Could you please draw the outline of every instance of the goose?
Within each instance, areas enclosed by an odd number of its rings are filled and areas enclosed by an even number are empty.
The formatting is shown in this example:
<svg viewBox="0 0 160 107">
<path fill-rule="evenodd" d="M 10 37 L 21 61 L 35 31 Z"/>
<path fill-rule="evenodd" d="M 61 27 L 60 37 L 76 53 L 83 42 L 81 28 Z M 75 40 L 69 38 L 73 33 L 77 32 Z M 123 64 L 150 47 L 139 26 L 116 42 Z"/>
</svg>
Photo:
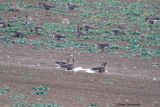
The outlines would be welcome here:
<svg viewBox="0 0 160 107">
<path fill-rule="evenodd" d="M 17 22 L 18 20 L 18 16 L 17 18 L 15 14 L 12 18 L 11 16 L 9 21 L 12 22 Z"/>
<path fill-rule="evenodd" d="M 126 29 L 127 27 L 128 26 L 124 23 L 119 23 L 117 24 L 118 28 L 122 29 Z"/>
<path fill-rule="evenodd" d="M 42 31 L 44 30 L 44 28 L 40 26 L 37 26 L 33 27 L 30 31 L 30 32 L 37 31 L 35 32 Z"/>
<path fill-rule="evenodd" d="M 45 10 L 51 10 L 49 9 L 54 8 L 56 7 L 51 5 L 44 3 L 42 5 Z"/>
<path fill-rule="evenodd" d="M 6 26 L 10 27 L 12 26 L 8 23 L 3 21 L 0 21 L 0 27 L 3 28 L 8 27 Z"/>
<path fill-rule="evenodd" d="M 27 16 L 26 14 L 25 23 L 28 24 L 29 24 L 33 22 L 32 18 L 30 17 L 32 16 Z"/>
<path fill-rule="evenodd" d="M 74 10 L 76 8 L 80 7 L 80 6 L 69 4 L 71 3 L 67 3 L 66 7 L 70 8 L 68 9 L 70 10 Z"/>
<path fill-rule="evenodd" d="M 83 29 L 84 28 L 80 28 L 78 24 L 77 26 L 77 30 L 76 34 L 77 32 L 77 36 L 86 36 L 86 34 L 82 31 Z"/>
<path fill-rule="evenodd" d="M 140 43 L 138 44 L 144 44 L 142 43 L 146 40 L 146 36 L 142 34 L 141 36 L 140 34 Z"/>
<path fill-rule="evenodd" d="M 104 44 L 98 43 L 97 42 L 96 47 L 102 51 L 103 52 L 104 52 L 104 48 L 110 45 L 108 44 Z"/>
<path fill-rule="evenodd" d="M 20 9 L 18 4 L 16 4 L 12 6 L 11 9 L 13 11 L 19 11 Z"/>
<path fill-rule="evenodd" d="M 69 59 L 68 57 L 66 62 L 55 62 L 56 64 L 60 66 L 60 67 L 64 65 L 69 64 Z"/>
<path fill-rule="evenodd" d="M 43 3 L 38 3 L 37 6 L 37 8 L 43 8 Z"/>
<path fill-rule="evenodd" d="M 112 30 L 111 33 L 115 35 L 125 35 L 125 32 L 120 30 Z"/>
<path fill-rule="evenodd" d="M 153 18 L 155 17 L 152 18 L 146 17 L 145 21 L 151 23 L 149 24 L 154 24 L 155 22 L 160 21 L 160 19 L 158 18 Z"/>
<path fill-rule="evenodd" d="M 95 29 L 94 28 L 88 25 L 83 24 L 83 27 L 85 31 L 87 31 L 91 29 Z"/>
<path fill-rule="evenodd" d="M 100 73 L 108 71 L 107 70 L 107 62 L 104 62 L 102 65 L 102 67 L 91 68 L 91 70 L 96 71 L 98 71 L 98 73 L 102 74 Z"/>
<path fill-rule="evenodd" d="M 58 34 L 55 34 L 54 32 L 53 36 L 54 40 L 59 41 L 62 39 L 66 38 L 65 37 Z"/>
<path fill-rule="evenodd" d="M 44 3 L 42 5 L 44 10 L 45 8 L 47 14 L 47 11 L 51 9 L 51 8 L 55 8 L 56 7 L 51 5 Z"/>
<path fill-rule="evenodd" d="M 74 63 L 70 64 L 66 64 L 61 66 L 63 68 L 64 68 L 69 71 L 74 69 L 75 67 L 75 58 L 73 58 L 72 61 Z"/>
<path fill-rule="evenodd" d="M 7 23 L 2 21 L 0 21 L 0 26 L 1 28 L 5 28 L 7 25 Z"/>
<path fill-rule="evenodd" d="M 13 32 L 14 34 L 13 38 L 14 37 L 25 37 L 25 35 L 24 34 L 20 32 L 15 31 Z"/>
</svg>

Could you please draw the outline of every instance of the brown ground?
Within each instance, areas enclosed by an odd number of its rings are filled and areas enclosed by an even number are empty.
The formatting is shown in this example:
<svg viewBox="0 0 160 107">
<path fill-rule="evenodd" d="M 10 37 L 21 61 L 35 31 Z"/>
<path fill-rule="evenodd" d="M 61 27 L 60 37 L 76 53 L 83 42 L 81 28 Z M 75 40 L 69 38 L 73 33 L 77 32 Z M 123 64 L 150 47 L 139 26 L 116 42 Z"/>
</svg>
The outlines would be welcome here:
<svg viewBox="0 0 160 107">
<path fill-rule="evenodd" d="M 160 60 L 158 58 L 154 58 L 151 60 L 144 61 L 137 57 L 132 57 L 121 58 L 116 55 L 110 55 L 107 53 L 94 53 L 78 54 L 78 49 L 74 49 L 55 50 L 56 49 L 35 50 L 33 45 L 24 45 L 14 44 L 14 48 L 6 46 L 0 47 L 0 89 L 4 89 L 8 88 L 12 91 L 6 93 L 6 95 L 0 95 L 0 107 L 9 106 L 13 102 L 18 102 L 25 101 L 29 103 L 44 103 L 48 104 L 55 103 L 61 106 L 66 107 L 85 107 L 91 104 L 97 104 L 101 107 L 121 107 L 119 106 L 127 107 L 131 106 L 150 107 L 160 107 L 160 72 L 159 67 L 153 67 L 151 63 L 159 63 Z M 102 62 L 108 61 L 108 72 L 101 75 L 96 74 L 91 74 L 83 72 L 66 72 L 60 69 L 53 63 L 57 61 L 62 61 L 69 57 L 76 57 L 76 67 L 90 68 L 100 66 Z M 46 86 L 52 90 L 48 91 L 49 95 L 37 95 L 31 94 L 29 93 L 34 92 L 33 87 L 38 87 L 41 86 Z M 22 95 L 20 94 L 27 96 L 27 99 L 12 99 L 8 96 L 17 95 Z M 44 98 L 50 99 L 50 101 L 44 101 L 39 99 Z M 25 75 L 31 79 L 24 79 L 23 77 Z M 86 42 L 95 42 L 93 41 L 83 41 Z M 38 70 L 40 72 L 35 72 Z"/>
</svg>

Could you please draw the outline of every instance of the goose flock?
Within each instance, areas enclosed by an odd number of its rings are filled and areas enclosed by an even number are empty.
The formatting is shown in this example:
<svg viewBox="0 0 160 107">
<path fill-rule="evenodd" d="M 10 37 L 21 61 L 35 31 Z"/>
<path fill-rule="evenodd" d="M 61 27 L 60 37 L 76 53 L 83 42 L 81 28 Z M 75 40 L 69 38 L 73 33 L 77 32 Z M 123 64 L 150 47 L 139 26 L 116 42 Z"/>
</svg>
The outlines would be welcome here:
<svg viewBox="0 0 160 107">
<path fill-rule="evenodd" d="M 87 36 L 87 33 L 85 32 L 90 32 L 88 31 L 96 29 L 92 26 L 84 24 L 81 26 L 78 22 L 77 27 L 76 35 L 79 39 L 82 36 Z M 69 71 L 74 69 L 75 67 L 75 58 L 72 59 L 72 63 L 69 62 L 70 59 L 68 58 L 66 62 L 54 62 L 57 64 L 62 68 L 64 68 Z M 120 28 L 120 30 L 115 29 L 111 31 L 111 34 L 116 35 L 126 35 L 125 31 L 123 30 L 127 28 L 127 25 L 123 23 L 118 23 L 116 26 Z M 9 21 L 5 22 L 6 21 L 0 21 L 0 26 L 1 28 L 12 27 L 10 23 L 14 22 L 18 22 L 19 21 L 17 15 L 13 15 L 15 16 L 9 18 Z M 37 8 L 41 8 L 47 11 L 46 12 L 52 9 L 57 7 L 49 4 L 43 3 L 38 3 L 37 6 Z M 107 67 L 107 62 L 104 62 L 101 67 L 91 68 L 91 70 L 98 71 L 100 73 L 105 72 Z M 154 17 L 146 17 L 145 21 L 151 24 L 152 25 L 158 21 L 160 21 L 160 18 Z M 101 50 L 101 52 L 104 52 L 104 48 L 110 45 L 106 43 L 96 43 L 96 45 L 95 45 L 97 49 Z M 54 32 L 53 35 L 54 40 L 58 41 L 58 42 L 66 38 L 66 37 L 59 35 Z M 31 16 L 26 15 L 24 19 L 24 23 L 26 24 L 30 24 L 33 23 L 33 20 Z M 67 3 L 66 6 L 68 10 L 73 10 L 80 7 L 80 6 L 69 3 Z M 29 31 L 31 32 L 36 31 L 34 32 L 44 31 L 44 28 L 41 26 L 35 26 Z M 26 35 L 20 32 L 15 30 L 14 32 L 13 30 L 13 37 L 26 37 Z M 11 6 L 11 11 L 18 12 L 16 11 L 20 11 L 20 8 L 18 4 L 13 4 L 15 5 Z M 141 35 L 140 38 L 140 43 L 138 44 L 143 44 L 146 38 L 145 35 Z M 63 19 L 62 22 L 63 25 L 68 25 L 70 23 L 68 19 Z"/>
<path fill-rule="evenodd" d="M 66 58 L 68 59 L 64 62 L 55 62 L 58 66 L 60 68 L 65 69 L 65 71 L 84 71 L 82 70 L 89 71 L 87 70 L 91 71 L 88 73 L 93 73 L 98 72 L 101 76 L 103 72 L 107 72 L 107 62 L 103 62 L 102 65 L 103 66 L 97 67 L 96 67 L 88 69 L 84 69 L 80 67 L 76 68 L 75 63 L 75 59 L 73 56 L 72 60 L 72 64 L 70 61 L 70 58 Z"/>
</svg>

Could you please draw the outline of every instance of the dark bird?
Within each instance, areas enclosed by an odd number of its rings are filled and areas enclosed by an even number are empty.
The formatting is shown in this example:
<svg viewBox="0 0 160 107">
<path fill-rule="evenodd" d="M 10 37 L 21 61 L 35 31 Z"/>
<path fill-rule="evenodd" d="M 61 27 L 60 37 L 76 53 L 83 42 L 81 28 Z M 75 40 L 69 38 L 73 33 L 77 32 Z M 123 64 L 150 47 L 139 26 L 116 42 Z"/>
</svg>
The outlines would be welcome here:
<svg viewBox="0 0 160 107">
<path fill-rule="evenodd" d="M 55 40 L 60 42 L 60 40 L 66 38 L 66 37 L 56 34 L 53 34 L 54 41 Z"/>
<path fill-rule="evenodd" d="M 111 33 L 115 35 L 125 35 L 125 32 L 120 30 L 112 30 Z"/>
<path fill-rule="evenodd" d="M 75 67 L 75 58 L 72 59 L 72 64 L 67 64 L 60 66 L 63 68 L 64 68 L 69 71 L 74 69 Z"/>
<path fill-rule="evenodd" d="M 154 24 L 155 22 L 160 21 L 160 19 L 158 18 L 150 18 L 148 16 L 145 20 L 145 21 L 151 23 L 149 24 Z"/>
<path fill-rule="evenodd" d="M 30 32 L 37 31 L 35 32 L 42 31 L 44 30 L 44 28 L 40 26 L 37 26 L 33 27 L 30 31 Z"/>
<path fill-rule="evenodd" d="M 61 66 L 69 64 L 69 59 L 68 57 L 66 62 L 54 62 L 57 64 L 61 67 Z"/>
<path fill-rule="evenodd" d="M 80 7 L 80 6 L 69 4 L 71 3 L 67 3 L 67 5 L 66 5 L 69 9 L 70 10 L 74 10 L 76 8 Z"/>
<path fill-rule="evenodd" d="M 104 44 L 98 43 L 97 42 L 96 47 L 102 51 L 103 52 L 104 52 L 104 48 L 110 45 L 108 44 Z"/>
<path fill-rule="evenodd" d="M 8 23 L 1 21 L 0 22 L 0 27 L 3 28 L 7 27 L 11 27 L 12 26 Z"/>
<path fill-rule="evenodd" d="M 1 28 L 5 28 L 7 25 L 7 23 L 5 22 L 0 21 L 0 26 Z"/>
<path fill-rule="evenodd" d="M 13 37 L 25 37 L 25 35 L 24 34 L 20 32 L 15 31 L 12 33 L 14 33 Z"/>
<path fill-rule="evenodd" d="M 20 9 L 18 4 L 16 4 L 12 6 L 11 9 L 13 11 L 19 11 Z"/>
<path fill-rule="evenodd" d="M 86 36 L 86 34 L 82 31 L 83 29 L 84 28 L 80 28 L 78 24 L 77 26 L 77 30 L 76 34 L 77 32 L 77 36 Z"/>
<path fill-rule="evenodd" d="M 91 68 L 93 69 L 90 70 L 97 71 L 101 74 L 103 72 L 107 72 L 107 62 L 105 62 L 102 64 L 102 67 Z"/>
<path fill-rule="evenodd" d="M 42 5 L 44 10 L 45 8 L 47 14 L 47 11 L 51 9 L 51 8 L 55 8 L 56 7 L 48 4 L 43 3 Z"/>
<path fill-rule="evenodd" d="M 94 28 L 88 25 L 83 24 L 83 29 L 86 31 L 90 31 L 88 30 L 94 29 Z"/>
</svg>

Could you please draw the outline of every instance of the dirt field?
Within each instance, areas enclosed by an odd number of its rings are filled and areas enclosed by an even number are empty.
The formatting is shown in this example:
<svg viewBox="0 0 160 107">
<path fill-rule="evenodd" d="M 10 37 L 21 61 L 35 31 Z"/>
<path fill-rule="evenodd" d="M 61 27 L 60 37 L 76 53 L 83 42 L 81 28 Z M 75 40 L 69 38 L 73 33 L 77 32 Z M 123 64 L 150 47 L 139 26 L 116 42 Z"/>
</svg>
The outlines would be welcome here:
<svg viewBox="0 0 160 107">
<path fill-rule="evenodd" d="M 154 63 L 160 63 L 160 57 L 154 57 L 150 60 L 142 60 L 139 56 L 135 56 L 121 57 L 121 54 L 116 55 L 105 52 L 99 53 L 89 53 L 81 54 L 78 52 L 85 49 L 79 48 L 65 47 L 61 49 L 47 49 L 45 45 L 41 46 L 26 44 L 9 43 L 5 44 L 1 38 L 0 45 L 0 89 L 9 89 L 9 91 L 5 91 L 4 93 L 0 91 L 0 107 L 10 107 L 14 106 L 23 107 L 35 106 L 40 107 L 56 107 L 54 106 L 47 106 L 42 104 L 56 104 L 63 107 L 160 107 L 160 67 L 153 66 Z M 97 73 L 87 73 L 83 71 L 74 72 L 74 71 L 69 72 L 57 67 L 55 63 L 57 61 L 65 61 L 68 57 L 71 58 L 75 57 L 75 61 L 76 67 L 81 67 L 87 69 L 99 66 L 104 62 L 107 62 L 108 71 L 100 75 Z M 44 11 L 42 10 L 41 14 L 43 17 L 43 23 L 50 22 L 60 22 L 62 18 L 50 17 L 46 16 Z M 34 35 L 26 37 L 29 42 L 34 41 L 47 41 L 47 39 L 44 40 L 44 35 Z M 52 90 L 42 91 L 48 93 L 48 95 L 43 95 L 33 94 L 36 90 L 32 89 L 38 87 L 46 87 Z M 104 42 L 111 43 L 119 45 L 125 45 L 130 44 L 127 42 L 117 41 L 102 41 Z M 86 43 L 90 44 L 100 42 L 96 40 L 77 40 L 78 43 Z M 1 17 L 10 17 L 14 13 L 7 12 L 1 11 Z M 29 12 L 28 14 L 36 21 L 40 20 L 34 15 L 37 11 L 36 9 L 35 13 Z M 36 5 L 40 1 L 36 0 L 32 2 L 30 0 L 26 0 L 25 3 L 31 3 Z M 22 15 L 22 16 L 26 14 L 21 11 L 15 14 Z M 159 46 L 150 47 L 154 49 L 159 49 Z M 1 36 L 6 35 L 6 32 L 1 32 Z M 127 0 L 116 0 L 121 2 L 125 2 Z M 50 37 L 49 35 L 45 35 L 45 38 Z M 44 48 L 46 48 L 41 50 L 35 48 Z M 2 4 L 5 0 L 1 0 Z M 159 5 L 157 1 L 153 1 Z M 12 36 L 10 40 L 14 39 Z M 52 13 L 51 16 L 55 16 Z M 71 18 L 68 15 L 67 18 Z M 38 94 L 44 94 L 43 92 Z M 125 52 L 123 50 L 123 55 Z"/>
</svg>

